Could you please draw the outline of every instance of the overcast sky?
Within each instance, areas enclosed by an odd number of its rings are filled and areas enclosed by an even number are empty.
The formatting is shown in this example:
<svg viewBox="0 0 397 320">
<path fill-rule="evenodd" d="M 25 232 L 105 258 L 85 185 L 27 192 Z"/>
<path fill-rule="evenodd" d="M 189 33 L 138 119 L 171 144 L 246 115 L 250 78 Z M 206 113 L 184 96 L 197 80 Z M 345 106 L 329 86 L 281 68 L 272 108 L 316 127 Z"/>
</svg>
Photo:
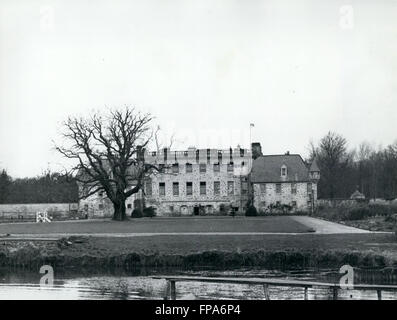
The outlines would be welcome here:
<svg viewBox="0 0 397 320">
<path fill-rule="evenodd" d="M 165 135 L 175 132 L 177 149 L 185 149 L 190 146 L 224 148 L 249 145 L 249 124 L 253 121 L 252 140 L 261 142 L 264 154 L 283 153 L 288 150 L 306 156 L 309 140 L 317 141 L 331 129 L 345 136 L 352 148 L 364 140 L 385 146 L 397 139 L 397 1 L 232 1 L 143 0 L 139 1 L 51 1 L 1 0 L 0 6 L 0 168 L 6 168 L 13 177 L 33 176 L 39 174 L 48 167 L 56 170 L 65 161 L 52 150 L 52 141 L 57 139 L 60 124 L 68 115 L 87 114 L 94 109 L 131 105 L 155 115 Z"/>
</svg>

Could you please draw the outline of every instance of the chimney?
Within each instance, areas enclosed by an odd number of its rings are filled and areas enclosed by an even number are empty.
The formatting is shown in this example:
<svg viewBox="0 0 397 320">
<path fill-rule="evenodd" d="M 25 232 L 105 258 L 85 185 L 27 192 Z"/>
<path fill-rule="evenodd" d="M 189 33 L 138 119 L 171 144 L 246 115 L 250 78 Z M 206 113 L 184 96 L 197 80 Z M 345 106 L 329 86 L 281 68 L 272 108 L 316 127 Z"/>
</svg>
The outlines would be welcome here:
<svg viewBox="0 0 397 320">
<path fill-rule="evenodd" d="M 290 152 L 288 151 L 286 151 L 285 155 L 290 155 Z"/>
<path fill-rule="evenodd" d="M 261 144 L 259 142 L 255 142 L 251 144 L 252 156 L 253 159 L 255 159 L 263 155 L 262 152 Z"/>
</svg>

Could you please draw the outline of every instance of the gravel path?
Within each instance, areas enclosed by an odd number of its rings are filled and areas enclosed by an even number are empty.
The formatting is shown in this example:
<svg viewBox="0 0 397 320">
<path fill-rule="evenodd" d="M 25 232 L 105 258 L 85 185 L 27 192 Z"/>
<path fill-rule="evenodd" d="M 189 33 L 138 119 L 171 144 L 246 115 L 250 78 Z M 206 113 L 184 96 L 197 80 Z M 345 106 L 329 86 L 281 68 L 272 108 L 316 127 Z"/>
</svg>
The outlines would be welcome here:
<svg viewBox="0 0 397 320">
<path fill-rule="evenodd" d="M 374 233 L 367 230 L 360 229 L 353 227 L 347 226 L 337 223 L 324 220 L 306 216 L 292 216 L 291 218 L 298 222 L 316 230 L 316 233 L 323 234 L 330 234 L 353 233 Z M 383 233 L 385 232 L 380 232 Z"/>
</svg>

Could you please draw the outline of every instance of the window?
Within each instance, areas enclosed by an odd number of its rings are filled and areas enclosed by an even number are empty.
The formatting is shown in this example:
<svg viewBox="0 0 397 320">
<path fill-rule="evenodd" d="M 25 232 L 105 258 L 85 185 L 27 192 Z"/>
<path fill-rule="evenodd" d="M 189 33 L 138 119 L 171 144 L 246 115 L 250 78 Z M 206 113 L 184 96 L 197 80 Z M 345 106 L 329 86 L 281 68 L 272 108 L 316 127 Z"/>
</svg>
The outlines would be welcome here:
<svg viewBox="0 0 397 320">
<path fill-rule="evenodd" d="M 200 163 L 199 168 L 200 173 L 205 173 L 206 171 L 206 164 L 201 164 Z"/>
<path fill-rule="evenodd" d="M 233 172 L 234 168 L 234 166 L 233 162 L 230 162 L 227 166 L 227 172 Z"/>
<path fill-rule="evenodd" d="M 244 149 L 240 149 L 240 157 L 244 157 Z"/>
<path fill-rule="evenodd" d="M 245 166 L 245 162 L 243 161 L 241 164 L 242 168 L 243 167 Z"/>
<path fill-rule="evenodd" d="M 165 165 L 163 164 L 159 164 L 159 171 L 161 172 L 165 172 Z"/>
<path fill-rule="evenodd" d="M 296 208 L 297 206 L 297 202 L 296 201 L 292 201 L 292 207 Z"/>
<path fill-rule="evenodd" d="M 307 183 L 307 193 L 310 194 L 312 193 L 312 183 Z"/>
<path fill-rule="evenodd" d="M 157 153 L 154 151 L 153 153 L 152 151 L 152 156 L 155 157 Z"/>
<path fill-rule="evenodd" d="M 192 164 L 188 163 L 186 163 L 186 173 L 191 173 L 192 171 Z"/>
<path fill-rule="evenodd" d="M 169 206 L 169 210 L 172 214 L 174 211 L 174 206 Z"/>
<path fill-rule="evenodd" d="M 99 204 L 98 208 L 100 209 L 98 210 L 103 210 L 104 207 L 103 204 Z"/>
<path fill-rule="evenodd" d="M 208 164 L 210 161 L 210 157 L 211 153 L 210 149 L 207 149 L 207 160 Z"/>
<path fill-rule="evenodd" d="M 280 201 L 276 201 L 276 206 L 279 207 L 281 206 L 281 202 Z"/>
<path fill-rule="evenodd" d="M 265 183 L 261 183 L 260 186 L 260 192 L 263 194 L 267 193 L 266 192 L 266 184 Z"/>
<path fill-rule="evenodd" d="M 234 195 L 234 181 L 228 181 L 227 185 L 228 187 L 228 195 Z"/>
<path fill-rule="evenodd" d="M 248 193 L 248 186 L 247 182 L 241 182 L 241 195 L 247 195 Z"/>
<path fill-rule="evenodd" d="M 281 175 L 282 177 L 286 177 L 287 175 L 287 169 L 286 165 L 283 165 L 281 168 Z"/>
<path fill-rule="evenodd" d="M 218 153 L 218 160 L 220 164 L 222 161 L 222 151 L 219 150 Z"/>
<path fill-rule="evenodd" d="M 281 183 L 277 183 L 276 186 L 276 193 L 281 193 Z"/>
<path fill-rule="evenodd" d="M 218 181 L 214 181 L 214 195 L 220 195 L 220 182 Z"/>
<path fill-rule="evenodd" d="M 131 204 L 127 204 L 127 208 L 130 209 L 132 208 L 132 205 Z"/>
<path fill-rule="evenodd" d="M 200 182 L 200 195 L 206 195 L 206 182 Z"/>
<path fill-rule="evenodd" d="M 179 173 L 179 167 L 178 163 L 176 163 L 172 165 L 172 173 L 176 174 Z"/>
<path fill-rule="evenodd" d="M 174 182 L 173 185 L 173 195 L 175 196 L 179 196 L 179 184 L 178 182 Z"/>
<path fill-rule="evenodd" d="M 193 194 L 192 186 L 192 182 L 186 182 L 186 195 L 188 196 Z"/>
<path fill-rule="evenodd" d="M 221 164 L 217 163 L 213 165 L 213 168 L 214 172 L 220 172 L 220 165 Z"/>
<path fill-rule="evenodd" d="M 292 194 L 296 194 L 297 192 L 297 187 L 296 183 L 291 183 L 291 192 Z"/>
<path fill-rule="evenodd" d="M 161 196 L 165 196 L 165 184 L 164 182 L 160 182 L 159 185 L 159 195 Z"/>
<path fill-rule="evenodd" d="M 98 193 L 99 197 L 103 197 L 103 192 L 101 191 Z"/>
<path fill-rule="evenodd" d="M 196 162 L 200 161 L 199 160 L 199 150 L 196 150 Z"/>
<path fill-rule="evenodd" d="M 145 190 L 145 194 L 148 196 L 152 196 L 152 183 L 151 181 L 147 181 L 146 183 Z"/>
<path fill-rule="evenodd" d="M 187 157 L 188 155 L 188 151 L 184 151 L 184 156 Z"/>
</svg>

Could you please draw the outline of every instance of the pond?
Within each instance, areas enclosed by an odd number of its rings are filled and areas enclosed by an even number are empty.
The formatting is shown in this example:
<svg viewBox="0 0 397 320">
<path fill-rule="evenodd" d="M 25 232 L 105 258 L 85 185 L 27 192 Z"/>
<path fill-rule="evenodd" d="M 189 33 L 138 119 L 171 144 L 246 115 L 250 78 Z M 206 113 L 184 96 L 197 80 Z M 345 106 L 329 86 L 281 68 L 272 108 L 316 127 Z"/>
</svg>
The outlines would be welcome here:
<svg viewBox="0 0 397 320">
<path fill-rule="evenodd" d="M 40 279 L 43 275 L 39 273 L 20 269 L 12 270 L 0 270 L 0 299 L 32 299 L 43 300 L 69 299 L 73 300 L 82 299 L 115 299 L 119 300 L 130 299 L 164 299 L 167 285 L 165 280 L 152 278 L 151 276 L 172 275 L 181 275 L 215 277 L 256 277 L 318 281 L 339 283 L 340 275 L 337 270 L 269 270 L 257 268 L 230 270 L 198 269 L 192 270 L 170 269 L 140 269 L 129 272 L 114 270 L 100 273 L 87 270 L 54 272 L 53 286 L 40 286 Z M 263 287 L 259 285 L 247 285 L 193 282 L 177 282 L 177 299 L 264 299 Z M 355 283 L 376 284 L 397 284 L 397 280 L 394 273 L 385 275 L 383 271 L 360 271 L 355 273 Z M 303 299 L 303 288 L 270 287 L 270 296 L 271 300 L 290 299 Z M 340 290 L 339 299 L 377 299 L 376 291 Z M 309 290 L 308 295 L 309 300 L 332 299 L 332 292 L 327 289 L 314 288 Z M 397 292 L 382 292 L 382 299 L 397 299 Z"/>
</svg>

